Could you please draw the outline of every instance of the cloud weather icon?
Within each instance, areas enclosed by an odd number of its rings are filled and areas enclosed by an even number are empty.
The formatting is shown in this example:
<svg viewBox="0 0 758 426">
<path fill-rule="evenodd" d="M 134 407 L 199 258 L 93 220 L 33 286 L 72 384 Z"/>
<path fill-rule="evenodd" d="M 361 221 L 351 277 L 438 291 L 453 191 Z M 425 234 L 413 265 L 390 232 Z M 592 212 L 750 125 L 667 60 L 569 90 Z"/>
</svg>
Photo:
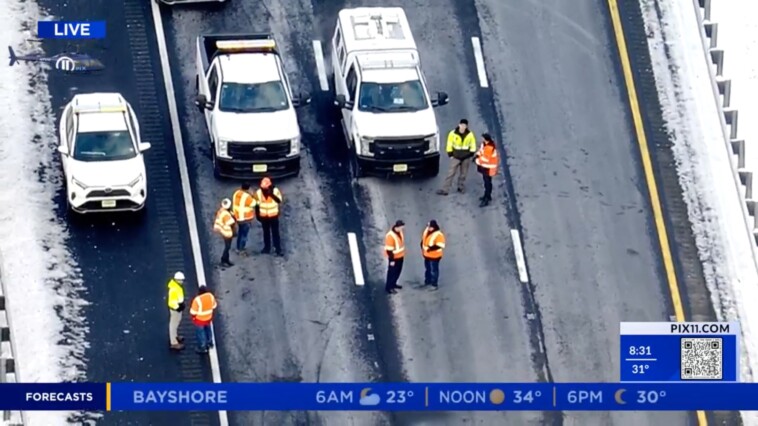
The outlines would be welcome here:
<svg viewBox="0 0 758 426">
<path fill-rule="evenodd" d="M 360 394 L 361 397 L 358 403 L 363 406 L 371 406 L 378 405 L 381 401 L 381 397 L 377 394 L 371 394 L 371 388 L 364 388 Z"/>
</svg>

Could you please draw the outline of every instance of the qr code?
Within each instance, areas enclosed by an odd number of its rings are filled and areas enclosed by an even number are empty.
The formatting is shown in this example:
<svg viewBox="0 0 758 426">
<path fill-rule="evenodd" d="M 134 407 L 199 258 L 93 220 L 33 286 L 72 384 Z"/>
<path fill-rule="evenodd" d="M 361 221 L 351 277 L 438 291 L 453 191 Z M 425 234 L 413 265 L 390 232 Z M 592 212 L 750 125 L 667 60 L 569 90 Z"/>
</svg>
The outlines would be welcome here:
<svg viewBox="0 0 758 426">
<path fill-rule="evenodd" d="M 722 338 L 681 338 L 681 380 L 721 380 L 723 373 L 723 343 Z"/>
</svg>

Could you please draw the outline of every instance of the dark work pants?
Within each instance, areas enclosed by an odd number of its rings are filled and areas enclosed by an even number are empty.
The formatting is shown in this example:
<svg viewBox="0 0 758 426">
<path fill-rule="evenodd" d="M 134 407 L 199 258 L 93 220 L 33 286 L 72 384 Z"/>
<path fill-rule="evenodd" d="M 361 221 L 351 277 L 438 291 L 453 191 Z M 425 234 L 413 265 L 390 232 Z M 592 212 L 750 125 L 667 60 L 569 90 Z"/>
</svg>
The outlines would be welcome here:
<svg viewBox="0 0 758 426">
<path fill-rule="evenodd" d="M 425 271 L 425 284 L 429 284 L 437 288 L 439 276 L 439 267 L 440 259 L 424 259 Z"/>
<path fill-rule="evenodd" d="M 484 199 L 489 200 L 491 200 L 492 190 L 492 176 L 491 176 L 487 173 L 482 173 L 483 180 L 485 193 L 484 194 Z"/>
<path fill-rule="evenodd" d="M 394 265 L 388 264 L 387 278 L 386 281 L 385 290 L 389 291 L 397 287 L 397 283 L 403 268 L 403 259 L 399 259 L 394 261 Z"/>
<path fill-rule="evenodd" d="M 264 251 L 270 251 L 271 247 L 272 238 L 273 240 L 273 245 L 276 252 L 281 252 L 280 238 L 279 227 L 279 217 L 273 218 L 260 218 L 259 221 L 261 222 L 262 226 L 264 242 Z"/>
<path fill-rule="evenodd" d="M 229 254 L 232 243 L 233 237 L 231 238 L 223 238 L 224 242 L 224 248 L 221 259 L 221 262 L 225 262 L 230 263 Z"/>
</svg>

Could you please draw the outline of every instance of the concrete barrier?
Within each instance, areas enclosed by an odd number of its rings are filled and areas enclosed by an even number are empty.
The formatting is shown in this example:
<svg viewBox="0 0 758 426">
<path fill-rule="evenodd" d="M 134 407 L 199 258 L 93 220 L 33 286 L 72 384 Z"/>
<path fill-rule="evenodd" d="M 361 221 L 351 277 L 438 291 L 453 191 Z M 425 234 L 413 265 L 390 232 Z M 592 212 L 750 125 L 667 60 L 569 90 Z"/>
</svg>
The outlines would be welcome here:
<svg viewBox="0 0 758 426">
<path fill-rule="evenodd" d="M 6 298 L 5 284 L 2 279 L 2 269 L 0 269 L 0 383 L 13 383 L 17 382 L 17 367 L 14 356 L 15 351 L 12 340 L 10 315 L 8 313 L 7 306 L 9 302 Z M 22 426 L 26 423 L 23 412 L 17 411 L 2 411 L 0 418 L 0 423 L 9 426 Z M 0 267 L 2 264 L 2 259 L 0 256 Z"/>
<path fill-rule="evenodd" d="M 754 261 L 758 264 L 758 202 L 754 199 L 752 190 L 754 171 L 746 168 L 746 141 L 739 138 L 738 125 L 739 111 L 731 106 L 731 97 L 732 81 L 723 76 L 724 62 L 728 52 L 718 47 L 718 23 L 711 21 L 711 1 L 727 1 L 725 0 L 693 0 L 701 29 L 700 33 L 705 51 L 711 62 L 710 72 L 714 90 L 714 97 L 721 114 L 721 120 L 725 138 L 736 160 L 732 162 L 735 176 L 742 189 L 740 193 L 742 204 L 741 208 L 745 216 L 746 222 L 746 230 L 751 236 Z M 748 147 L 752 149 L 758 149 L 758 145 Z M 756 141 L 749 141 L 749 143 L 756 143 Z"/>
</svg>

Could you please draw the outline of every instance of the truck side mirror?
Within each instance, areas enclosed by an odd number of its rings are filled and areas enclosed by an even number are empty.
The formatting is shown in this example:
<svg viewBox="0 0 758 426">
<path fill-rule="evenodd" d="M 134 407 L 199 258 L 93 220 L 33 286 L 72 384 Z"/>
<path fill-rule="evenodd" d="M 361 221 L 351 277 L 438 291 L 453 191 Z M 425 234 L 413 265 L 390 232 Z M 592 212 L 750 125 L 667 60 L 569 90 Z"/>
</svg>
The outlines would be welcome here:
<svg viewBox="0 0 758 426">
<path fill-rule="evenodd" d="M 350 101 L 347 101 L 344 95 L 337 95 L 334 104 L 337 106 L 344 109 L 352 109 L 354 105 L 354 103 Z"/>
<path fill-rule="evenodd" d="M 151 147 L 151 143 L 149 142 L 142 142 L 140 143 L 139 144 L 139 150 L 140 152 L 144 152 L 150 149 Z"/>
<path fill-rule="evenodd" d="M 443 92 L 437 92 L 437 99 L 432 100 L 432 106 L 434 107 L 446 105 L 449 101 L 449 97 L 447 93 Z"/>
<path fill-rule="evenodd" d="M 304 93 L 301 93 L 297 96 L 293 97 L 292 101 L 294 107 L 301 107 L 307 105 L 311 103 L 312 99 L 311 97 Z"/>
<path fill-rule="evenodd" d="M 196 99 L 195 100 L 195 104 L 201 112 L 205 109 L 212 109 L 213 107 L 213 103 L 207 100 L 206 96 L 204 95 L 197 95 Z"/>
<path fill-rule="evenodd" d="M 62 145 L 57 148 L 57 149 L 59 153 L 65 156 L 69 155 L 69 151 L 67 147 Z"/>
</svg>

